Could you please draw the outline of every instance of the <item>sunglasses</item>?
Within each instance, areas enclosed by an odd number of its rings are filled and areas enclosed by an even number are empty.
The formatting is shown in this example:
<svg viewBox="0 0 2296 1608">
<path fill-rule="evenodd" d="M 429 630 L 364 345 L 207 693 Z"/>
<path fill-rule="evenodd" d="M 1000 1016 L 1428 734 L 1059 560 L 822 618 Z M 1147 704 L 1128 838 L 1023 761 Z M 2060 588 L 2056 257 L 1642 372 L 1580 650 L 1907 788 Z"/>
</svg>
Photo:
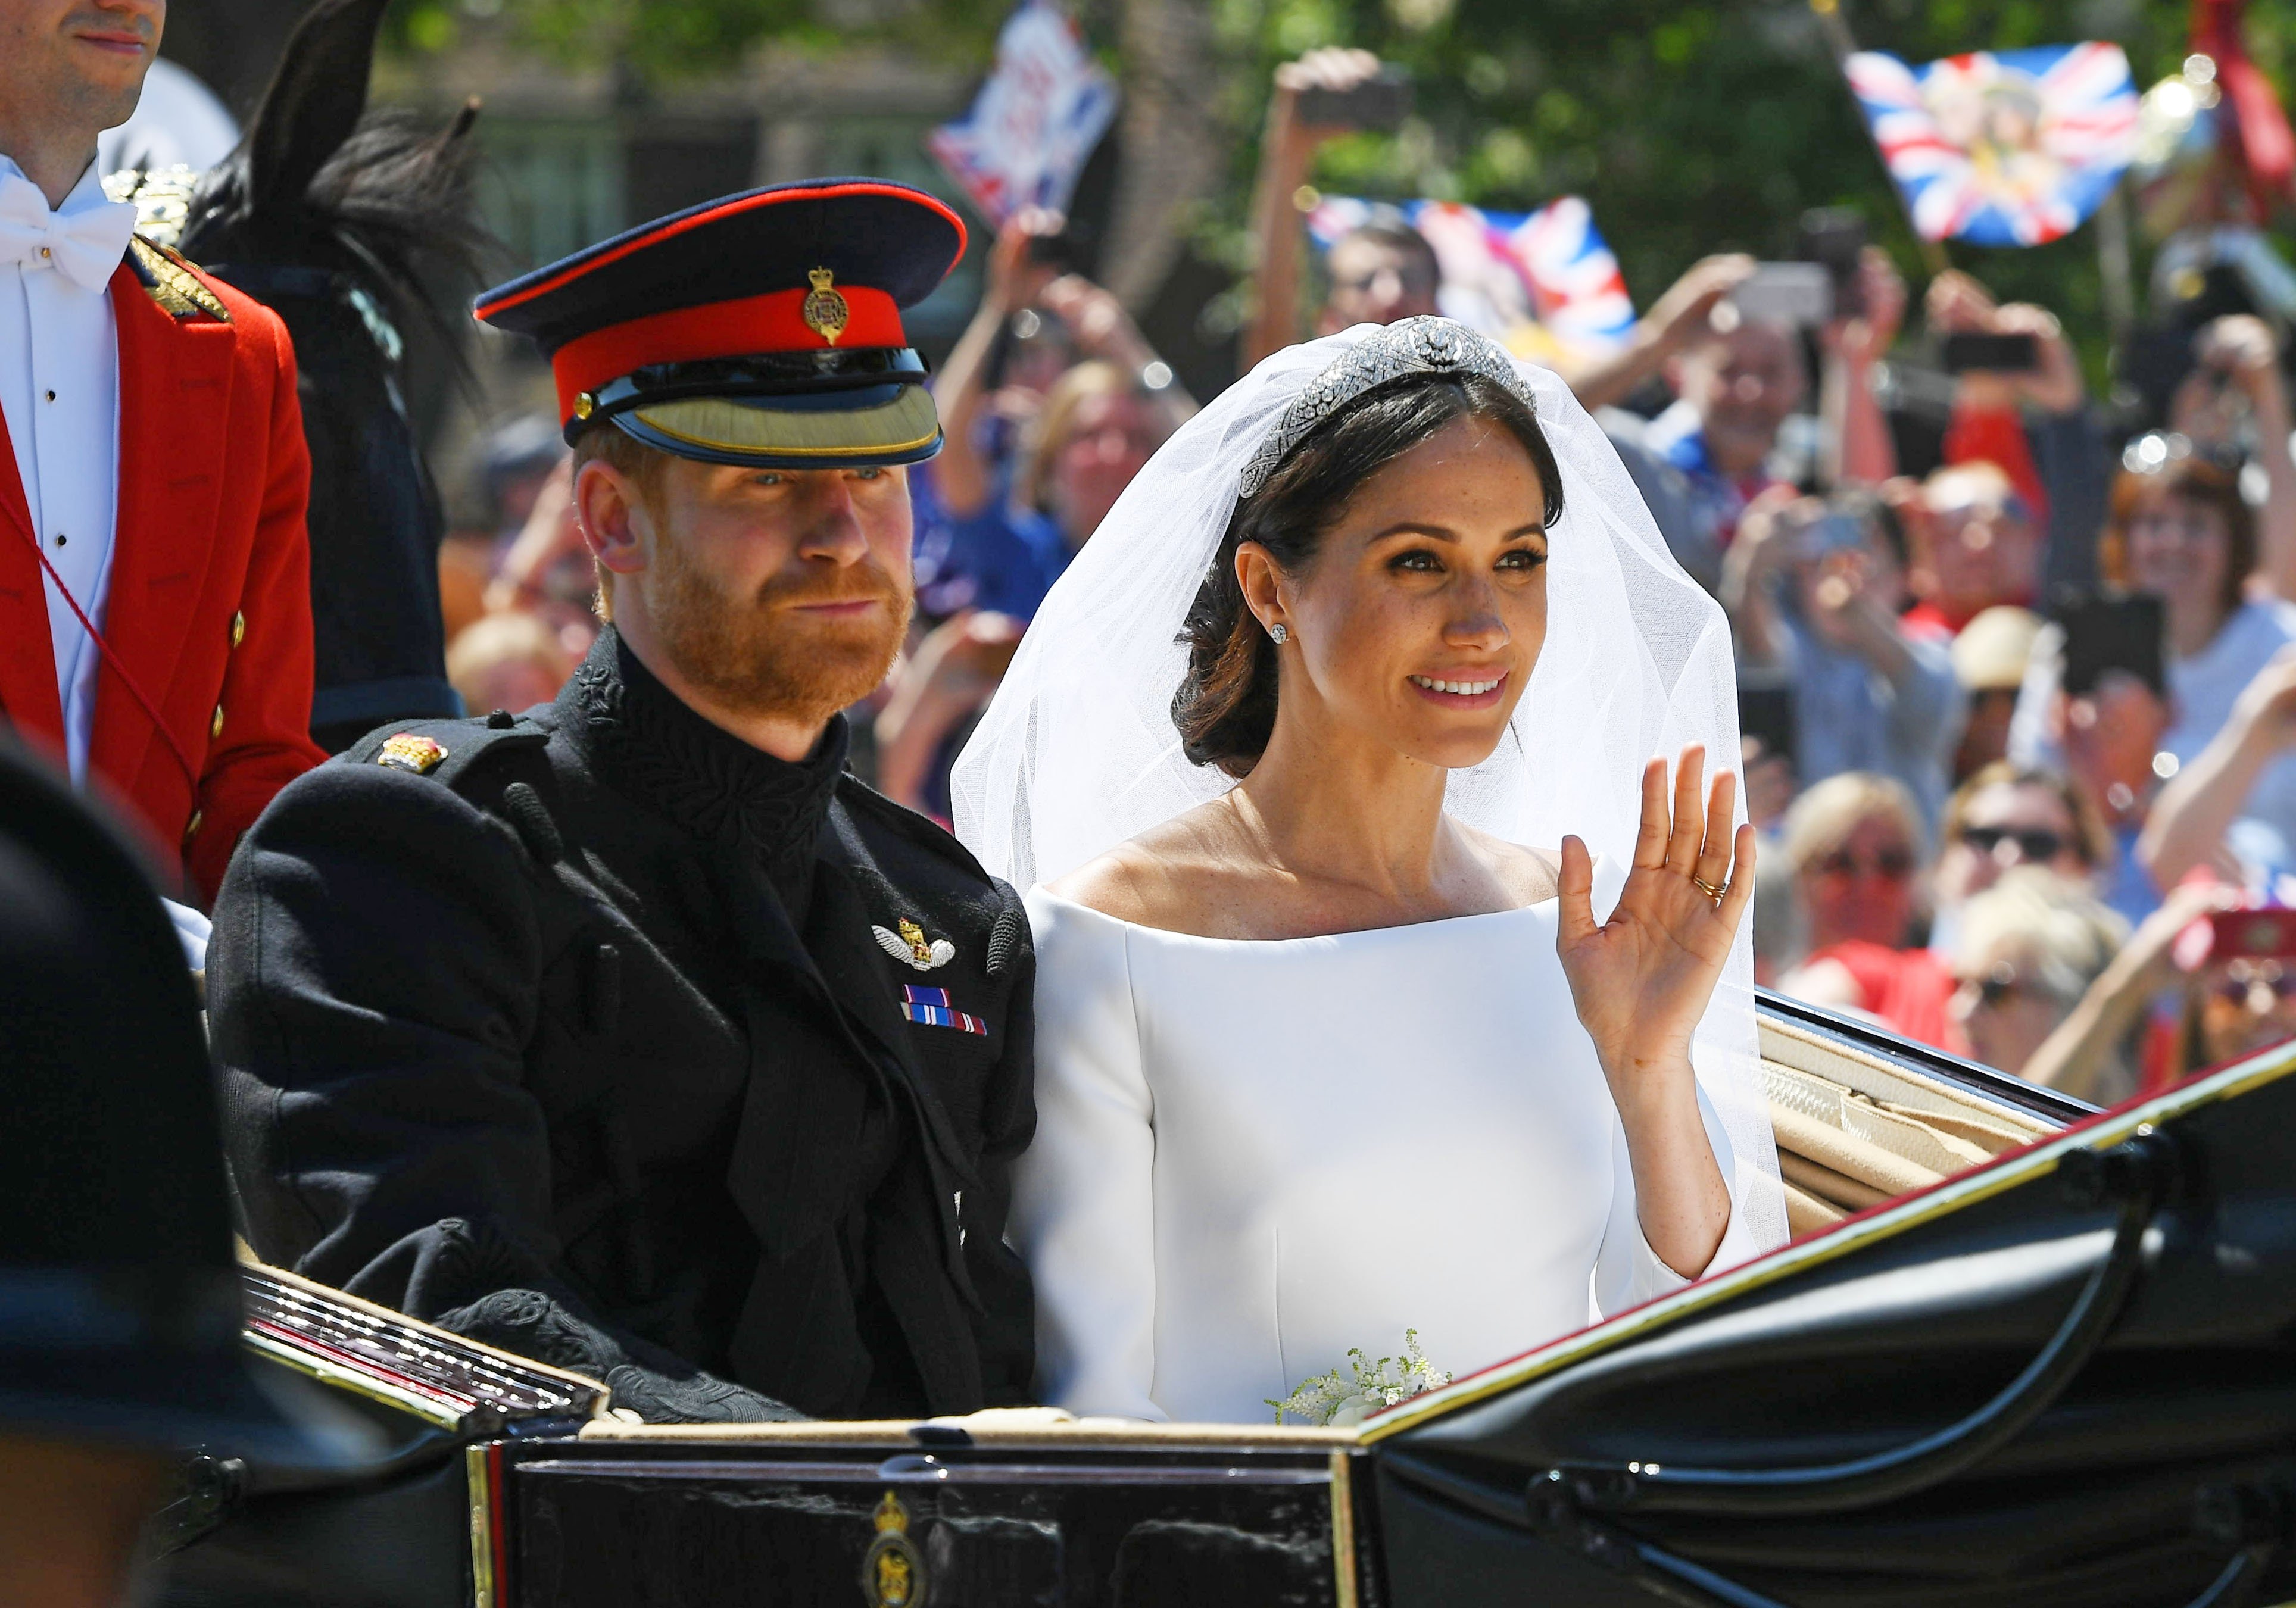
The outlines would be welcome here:
<svg viewBox="0 0 2296 1608">
<path fill-rule="evenodd" d="M 1983 977 L 1960 979 L 1959 987 L 1964 989 L 1974 989 L 1982 1008 L 1997 1009 L 2025 990 L 2013 966 L 2004 964 L 1996 966 Z"/>
<path fill-rule="evenodd" d="M 1908 849 L 1890 849 L 1868 857 L 1839 851 L 1824 856 L 1815 862 L 1814 868 L 1820 876 L 1846 880 L 1864 875 L 1871 875 L 1890 882 L 1903 882 L 1912 875 L 1915 866 L 1914 857 Z"/>
<path fill-rule="evenodd" d="M 2218 997 L 2229 1004 L 2244 1005 L 2250 998 L 2253 989 L 2260 983 L 2268 989 L 2280 999 L 2296 998 L 2296 973 L 2273 961 L 2234 968 L 2231 973 L 2217 981 L 2214 990 Z"/>
<path fill-rule="evenodd" d="M 1984 856 L 1996 856 L 2002 843 L 2014 841 L 2022 861 L 2042 864 L 2054 859 L 2068 849 L 2068 841 L 2062 834 L 2046 829 L 2018 829 L 1988 826 L 1966 826 L 1960 832 L 1961 839 Z"/>
</svg>

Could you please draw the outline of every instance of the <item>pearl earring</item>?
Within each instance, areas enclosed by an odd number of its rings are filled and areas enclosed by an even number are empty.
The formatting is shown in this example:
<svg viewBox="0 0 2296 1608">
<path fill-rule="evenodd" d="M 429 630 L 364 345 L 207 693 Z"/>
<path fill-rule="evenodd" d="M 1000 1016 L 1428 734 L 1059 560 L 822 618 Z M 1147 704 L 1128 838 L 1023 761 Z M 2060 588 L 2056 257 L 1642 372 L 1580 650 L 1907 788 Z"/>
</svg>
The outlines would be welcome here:
<svg viewBox="0 0 2296 1608">
<path fill-rule="evenodd" d="M 1280 621 L 1269 628 L 1270 636 L 1275 643 L 1281 644 L 1288 640 L 1289 633 L 1287 626 Z"/>
</svg>

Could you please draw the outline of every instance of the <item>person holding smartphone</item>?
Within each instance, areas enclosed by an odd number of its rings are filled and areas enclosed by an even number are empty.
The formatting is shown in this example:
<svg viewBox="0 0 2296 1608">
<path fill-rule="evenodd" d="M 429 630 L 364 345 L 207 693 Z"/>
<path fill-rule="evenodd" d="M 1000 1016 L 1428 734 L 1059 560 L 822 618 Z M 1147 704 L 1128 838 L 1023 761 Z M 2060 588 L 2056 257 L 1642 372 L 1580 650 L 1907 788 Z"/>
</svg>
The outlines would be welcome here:
<svg viewBox="0 0 2296 1608">
<path fill-rule="evenodd" d="M 1300 304 L 1306 251 L 1301 207 L 1317 150 L 1331 141 L 1361 128 L 1394 128 L 1408 109 L 1409 81 L 1367 51 L 1323 47 L 1277 68 L 1268 106 L 1251 209 L 1259 256 L 1255 269 L 1259 305 L 1243 337 L 1245 367 L 1301 339 Z M 1313 330 L 1317 336 L 1334 333 L 1361 323 L 1389 324 L 1411 316 L 1436 315 L 1440 268 L 1432 248 L 1398 213 L 1376 217 L 1333 243 L 1325 260 L 1331 285 Z"/>
<path fill-rule="evenodd" d="M 1794 688 L 1796 769 L 1805 786 L 1849 770 L 1879 773 L 1902 783 L 1915 801 L 1924 832 L 1936 820 L 1947 792 L 1949 760 L 1959 734 L 1965 703 L 1947 648 L 1939 640 L 1907 630 L 1899 617 L 1905 560 L 1887 509 L 1871 495 L 1846 492 L 1827 502 L 1777 487 L 1751 502 L 1723 565 L 1721 597 L 1731 619 L 1742 666 L 1777 669 Z"/>
</svg>

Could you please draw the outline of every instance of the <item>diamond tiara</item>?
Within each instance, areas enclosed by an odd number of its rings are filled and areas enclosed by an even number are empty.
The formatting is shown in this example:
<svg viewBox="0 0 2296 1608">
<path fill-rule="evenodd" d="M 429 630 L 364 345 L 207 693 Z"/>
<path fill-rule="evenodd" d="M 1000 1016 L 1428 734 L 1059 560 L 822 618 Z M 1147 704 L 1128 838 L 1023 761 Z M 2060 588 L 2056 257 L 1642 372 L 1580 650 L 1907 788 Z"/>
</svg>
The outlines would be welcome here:
<svg viewBox="0 0 2296 1608">
<path fill-rule="evenodd" d="M 1485 335 L 1455 321 L 1439 316 L 1418 316 L 1390 324 L 1354 346 L 1319 373 L 1283 412 L 1241 474 L 1239 500 L 1254 496 L 1292 450 L 1319 424 L 1371 389 L 1399 377 L 1419 373 L 1473 373 L 1497 381 L 1536 411 L 1536 399 L 1505 350 Z"/>
</svg>

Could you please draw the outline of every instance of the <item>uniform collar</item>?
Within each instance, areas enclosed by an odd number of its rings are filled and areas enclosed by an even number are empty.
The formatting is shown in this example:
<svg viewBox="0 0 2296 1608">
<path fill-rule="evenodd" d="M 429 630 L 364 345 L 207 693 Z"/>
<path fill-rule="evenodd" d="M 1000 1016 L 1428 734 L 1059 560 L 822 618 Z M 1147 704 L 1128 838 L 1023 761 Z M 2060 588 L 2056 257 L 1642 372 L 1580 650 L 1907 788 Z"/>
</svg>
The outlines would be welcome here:
<svg viewBox="0 0 2296 1608">
<path fill-rule="evenodd" d="M 802 923 L 823 825 L 845 764 L 849 732 L 842 714 L 833 718 L 817 747 L 804 761 L 791 763 L 764 752 L 702 718 L 662 685 L 609 626 L 559 698 L 560 710 L 600 754 L 603 781 L 652 807 L 695 838 L 755 852 L 797 924 Z"/>
</svg>

